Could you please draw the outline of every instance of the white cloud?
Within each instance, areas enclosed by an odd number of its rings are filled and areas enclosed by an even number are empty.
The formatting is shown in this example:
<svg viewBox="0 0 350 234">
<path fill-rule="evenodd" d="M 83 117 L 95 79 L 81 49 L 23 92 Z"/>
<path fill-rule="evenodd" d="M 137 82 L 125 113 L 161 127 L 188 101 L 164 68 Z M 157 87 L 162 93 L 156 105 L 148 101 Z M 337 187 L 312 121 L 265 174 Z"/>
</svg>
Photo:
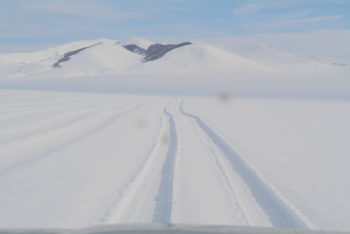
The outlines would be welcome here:
<svg viewBox="0 0 350 234">
<path fill-rule="evenodd" d="M 303 24 L 307 24 L 319 22 L 328 21 L 334 21 L 339 19 L 343 16 L 336 15 L 332 15 L 334 16 L 323 16 L 304 18 L 305 19 L 290 20 L 276 23 L 272 25 L 272 27 L 276 27 L 289 26 Z"/>
<path fill-rule="evenodd" d="M 98 2 L 89 0 L 81 1 L 72 1 L 66 0 L 54 1 L 50 1 L 36 0 L 34 1 L 26 1 L 21 3 L 21 6 L 28 9 L 32 9 L 50 12 L 62 14 L 78 16 L 82 17 L 100 19 L 115 20 L 119 20 L 140 19 L 145 17 L 144 12 L 129 12 L 119 11 L 111 6 L 102 2 Z"/>
<path fill-rule="evenodd" d="M 261 7 L 255 4 L 250 4 L 245 6 L 241 6 L 239 7 L 234 9 L 232 13 L 235 15 L 238 15 L 248 13 L 252 13 L 257 11 L 262 8 Z"/>
<path fill-rule="evenodd" d="M 315 12 L 311 10 L 304 10 L 300 11 L 292 12 L 288 14 L 283 14 L 284 18 L 287 20 L 295 19 L 300 18 L 307 17 L 309 14 Z"/>
</svg>

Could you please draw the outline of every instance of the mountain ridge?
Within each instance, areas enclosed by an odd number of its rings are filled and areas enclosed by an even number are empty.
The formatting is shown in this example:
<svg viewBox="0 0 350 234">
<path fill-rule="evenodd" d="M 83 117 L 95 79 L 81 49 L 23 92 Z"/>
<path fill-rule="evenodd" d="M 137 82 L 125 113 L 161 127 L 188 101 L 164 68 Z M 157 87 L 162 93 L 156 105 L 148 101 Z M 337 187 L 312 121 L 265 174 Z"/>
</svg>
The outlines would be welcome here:
<svg viewBox="0 0 350 234">
<path fill-rule="evenodd" d="M 135 37 L 119 40 L 100 39 L 88 41 L 78 41 L 65 44 L 61 46 L 30 53 L 12 53 L 0 55 L 0 77 L 4 79 L 51 78 L 105 75 L 119 75 L 132 72 L 148 72 L 162 74 L 173 72 L 179 72 L 185 75 L 193 72 L 198 73 L 212 74 L 220 72 L 226 72 L 227 76 L 245 74 L 251 74 L 248 76 L 259 76 L 264 73 L 281 72 L 307 74 L 313 73 L 319 74 L 336 69 L 348 69 L 345 67 L 335 66 L 330 63 L 325 63 L 313 59 L 295 55 L 274 49 L 264 44 L 233 40 L 229 41 L 212 40 L 209 44 L 194 41 L 174 44 L 162 44 Z"/>
<path fill-rule="evenodd" d="M 168 52 L 174 49 L 184 46 L 193 44 L 190 42 L 182 42 L 184 43 L 174 44 L 165 44 L 167 45 L 157 43 L 150 45 L 146 50 L 142 48 L 135 44 L 124 45 L 123 47 L 132 52 L 135 53 L 139 54 L 146 57 L 143 60 L 143 62 L 153 61 L 158 59 L 162 57 Z"/>
</svg>

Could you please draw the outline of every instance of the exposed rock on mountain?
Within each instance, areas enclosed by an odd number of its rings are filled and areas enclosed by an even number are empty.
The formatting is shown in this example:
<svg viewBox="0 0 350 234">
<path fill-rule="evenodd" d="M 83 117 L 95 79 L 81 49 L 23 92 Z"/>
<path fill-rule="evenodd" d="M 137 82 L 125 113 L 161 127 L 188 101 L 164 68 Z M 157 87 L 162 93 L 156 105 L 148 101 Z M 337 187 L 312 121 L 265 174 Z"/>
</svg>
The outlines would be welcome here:
<svg viewBox="0 0 350 234">
<path fill-rule="evenodd" d="M 102 44 L 101 43 L 97 43 L 99 44 L 96 44 L 86 47 L 81 48 L 77 50 L 72 51 L 65 53 L 63 57 L 56 62 L 53 66 L 54 67 L 56 67 L 61 68 L 60 63 L 65 62 L 69 60 L 70 60 L 70 56 L 77 54 L 82 51 L 88 48 L 98 45 Z"/>
<path fill-rule="evenodd" d="M 151 61 L 158 59 L 165 55 L 168 52 L 172 50 L 183 46 L 189 45 L 193 44 L 190 42 L 186 42 L 182 43 L 173 45 L 170 44 L 166 45 L 160 44 L 156 44 L 152 45 L 148 48 L 146 57 L 144 58 L 144 62 Z"/>
<path fill-rule="evenodd" d="M 184 43 L 176 44 L 169 44 L 165 45 L 156 43 L 152 45 L 146 50 L 134 44 L 128 45 L 124 45 L 124 48 L 134 53 L 140 54 L 141 55 L 146 57 L 142 61 L 145 62 L 156 60 L 162 57 L 168 52 L 172 50 L 183 46 L 190 45 L 193 43 L 189 42 L 182 42 Z"/>
<path fill-rule="evenodd" d="M 332 63 L 332 65 L 343 66 L 349 66 L 347 64 L 343 63 Z"/>
<path fill-rule="evenodd" d="M 128 45 L 122 46 L 125 48 L 130 51 L 134 53 L 141 54 L 139 55 L 145 56 L 147 55 L 147 51 L 145 49 L 141 48 L 138 46 L 134 44 L 130 44 L 132 45 Z"/>
</svg>

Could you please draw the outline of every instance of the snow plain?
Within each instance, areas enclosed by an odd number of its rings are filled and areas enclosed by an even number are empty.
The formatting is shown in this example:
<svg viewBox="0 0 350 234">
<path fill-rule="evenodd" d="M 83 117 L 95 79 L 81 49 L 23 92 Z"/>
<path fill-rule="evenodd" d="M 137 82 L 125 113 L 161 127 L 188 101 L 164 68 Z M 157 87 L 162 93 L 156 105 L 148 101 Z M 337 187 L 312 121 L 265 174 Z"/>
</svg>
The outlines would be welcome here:
<svg viewBox="0 0 350 234">
<path fill-rule="evenodd" d="M 265 226 L 342 230 L 349 230 L 350 190 L 348 166 L 350 162 L 348 140 L 350 136 L 350 102 L 346 101 L 234 98 L 227 100 L 206 97 L 175 97 L 33 91 L 1 90 L 0 141 L 0 227 L 5 228 L 22 227 L 73 228 L 112 223 L 144 223 L 151 222 Z"/>
<path fill-rule="evenodd" d="M 148 63 L 141 63 L 142 57 L 121 47 L 132 42 L 146 49 L 152 42 L 137 38 L 118 41 L 103 39 L 70 43 L 56 48 L 27 54 L 5 54 L 0 56 L 0 228 L 78 228 L 103 224 L 152 222 L 302 228 L 350 231 L 350 183 L 349 179 L 350 99 L 349 67 L 341 67 L 278 51 L 262 44 L 231 41 L 208 41 L 211 45 L 197 43 L 171 51 L 158 60 Z M 97 44 L 73 56 L 59 68 L 51 67 L 64 53 Z"/>
</svg>

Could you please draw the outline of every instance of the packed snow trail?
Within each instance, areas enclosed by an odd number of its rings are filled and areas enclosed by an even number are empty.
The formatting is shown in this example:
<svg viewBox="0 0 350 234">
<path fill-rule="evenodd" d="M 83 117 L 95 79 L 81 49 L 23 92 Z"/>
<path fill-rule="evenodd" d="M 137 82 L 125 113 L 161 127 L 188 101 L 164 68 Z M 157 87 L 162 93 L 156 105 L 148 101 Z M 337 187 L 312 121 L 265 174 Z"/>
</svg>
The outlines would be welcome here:
<svg viewBox="0 0 350 234">
<path fill-rule="evenodd" d="M 148 221 L 166 223 L 176 222 L 187 223 L 212 223 L 246 225 L 250 224 L 245 215 L 238 200 L 232 193 L 232 187 L 228 188 L 226 175 L 223 175 L 222 165 L 217 165 L 217 157 L 200 136 L 196 126 L 185 116 L 180 114 L 179 101 L 174 101 L 161 108 L 159 113 L 162 118 L 161 126 L 155 145 L 151 149 L 151 153 L 130 180 L 120 191 L 114 201 L 114 206 L 106 212 L 101 222 L 105 223 L 142 222 Z M 193 148 L 193 142 L 200 145 L 203 150 L 200 154 L 187 151 L 193 149 L 198 150 L 198 147 Z M 257 224 L 269 226 L 269 222 L 265 220 L 265 223 L 259 222 Z M 201 165 L 197 171 L 192 169 L 197 165 Z M 146 218 L 153 213 L 152 221 Z M 153 211 L 149 205 L 153 203 Z M 232 214 L 227 216 L 228 212 Z"/>
<path fill-rule="evenodd" d="M 228 164 L 235 171 L 230 175 L 237 178 L 230 179 L 235 182 L 235 187 L 240 195 L 240 200 L 246 211 L 250 217 L 250 224 L 257 225 L 266 225 L 266 219 L 261 215 L 265 212 L 273 226 L 279 227 L 302 228 L 312 227 L 312 223 L 308 224 L 306 218 L 301 216 L 282 199 L 272 187 L 267 184 L 258 173 L 253 170 L 249 165 L 237 152 L 199 117 L 185 112 L 182 107 L 182 101 L 178 109 L 182 112 L 181 113 L 195 120 L 197 128 L 209 139 L 206 140 L 215 145 L 221 156 L 227 158 L 220 166 L 223 171 L 225 166 L 229 170 Z M 231 181 L 226 174 L 227 183 L 232 191 L 234 186 L 230 185 Z M 216 154 L 214 149 L 212 149 L 214 155 Z M 246 199 L 250 197 L 250 201 Z M 260 219 L 263 222 L 259 222 Z M 258 217 L 259 215 L 263 217 Z"/>
<path fill-rule="evenodd" d="M 161 183 L 163 173 L 166 164 L 167 150 L 169 153 L 169 143 L 167 140 L 170 134 L 169 131 L 169 122 L 167 119 L 166 108 L 170 105 L 170 101 L 167 104 L 159 108 L 159 114 L 161 121 L 159 128 L 158 133 L 150 150 L 143 162 L 136 172 L 132 176 L 128 182 L 116 193 L 116 197 L 112 198 L 108 209 L 104 212 L 103 216 L 100 220 L 101 223 L 118 223 L 141 222 L 149 222 L 166 217 L 159 207 L 159 201 L 154 198 L 162 195 L 160 194 L 157 195 L 158 189 Z"/>
<path fill-rule="evenodd" d="M 168 149 L 161 173 L 161 180 L 159 188 L 159 192 L 155 198 L 156 203 L 155 207 L 155 211 L 153 217 L 153 222 L 162 223 L 172 223 L 172 212 L 174 201 L 173 202 L 174 179 L 174 172 L 177 153 L 178 141 L 176 126 L 173 115 L 170 114 L 168 110 L 172 103 L 170 103 L 164 110 L 169 122 L 169 135 L 163 138 L 163 143 L 169 143 Z"/>
<path fill-rule="evenodd" d="M 176 128 L 178 141 L 178 147 L 176 161 L 171 165 L 174 171 L 173 188 L 173 204 L 171 214 L 171 222 L 182 223 L 197 223 L 208 224 L 212 223 L 223 224 L 243 224 L 238 211 L 231 204 L 227 198 L 218 173 L 217 172 L 210 153 L 201 140 L 194 127 L 188 119 L 177 111 L 179 103 L 178 101 L 169 107 L 168 113 L 173 117 Z"/>
<path fill-rule="evenodd" d="M 197 116 L 187 113 L 182 109 L 182 100 L 171 102 L 159 112 L 162 119 L 157 141 L 141 166 L 131 179 L 121 191 L 119 197 L 115 200 L 116 206 L 114 210 L 108 210 L 109 222 L 134 222 L 151 221 L 145 218 L 153 213 L 152 222 L 171 223 L 218 223 L 222 225 L 226 224 L 264 226 L 291 227 L 307 228 L 308 226 L 300 216 L 279 197 L 273 189 L 266 184 L 252 168 L 219 136 Z M 168 131 L 170 138 L 166 155 L 159 150 L 159 137 Z M 151 206 L 146 206 L 153 202 L 153 211 Z M 161 161 L 164 163 L 160 171 Z M 164 113 L 168 121 L 164 120 Z M 169 130 L 164 130 L 166 125 Z"/>
<path fill-rule="evenodd" d="M 166 105 L 159 108 L 159 115 L 161 118 L 161 122 L 158 134 L 152 147 L 144 161 L 139 168 L 127 183 L 116 193 L 116 197 L 112 198 L 108 209 L 104 213 L 100 221 L 102 223 L 151 222 L 166 223 L 172 222 L 173 188 L 175 162 L 177 147 L 177 136 L 175 124 L 173 116 L 169 113 L 168 109 L 172 104 L 171 100 Z"/>
</svg>

